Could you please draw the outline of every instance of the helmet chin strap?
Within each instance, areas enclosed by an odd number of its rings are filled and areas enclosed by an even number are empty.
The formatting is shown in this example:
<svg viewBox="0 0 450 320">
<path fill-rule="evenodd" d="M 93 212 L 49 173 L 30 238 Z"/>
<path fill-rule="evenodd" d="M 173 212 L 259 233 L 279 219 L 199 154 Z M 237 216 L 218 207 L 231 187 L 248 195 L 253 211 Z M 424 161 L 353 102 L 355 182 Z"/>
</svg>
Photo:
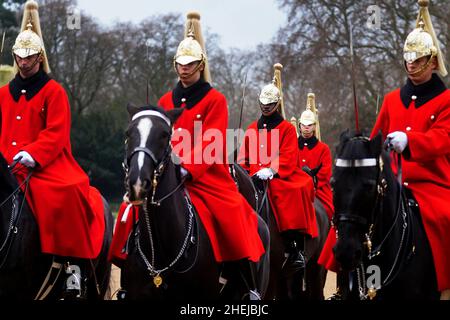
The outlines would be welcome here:
<svg viewBox="0 0 450 320">
<path fill-rule="evenodd" d="M 408 62 L 404 61 L 404 66 L 406 71 L 408 75 L 413 76 L 419 76 L 424 73 L 427 68 L 428 68 L 432 61 L 432 59 L 437 55 L 433 54 L 432 54 L 428 60 L 426 64 L 425 64 L 420 68 L 417 70 L 413 72 L 409 72 L 406 65 L 407 63 Z"/>
<path fill-rule="evenodd" d="M 270 109 L 269 113 L 273 112 L 275 109 L 277 112 L 281 112 L 281 110 L 276 110 L 279 108 L 280 104 L 280 99 L 274 106 L 272 109 Z"/>
<path fill-rule="evenodd" d="M 181 75 L 178 71 L 176 67 L 176 62 L 174 59 L 174 67 L 177 74 L 181 80 L 184 80 L 189 78 L 199 70 L 205 63 L 204 59 L 201 60 L 201 61 L 194 70 L 190 73 L 186 75 Z"/>
<path fill-rule="evenodd" d="M 27 72 L 33 69 L 38 62 L 38 60 L 41 56 L 41 53 L 39 53 L 34 61 L 30 67 L 25 68 L 21 67 L 17 61 L 16 56 L 17 55 L 14 55 L 15 61 L 19 70 L 23 72 Z"/>
</svg>

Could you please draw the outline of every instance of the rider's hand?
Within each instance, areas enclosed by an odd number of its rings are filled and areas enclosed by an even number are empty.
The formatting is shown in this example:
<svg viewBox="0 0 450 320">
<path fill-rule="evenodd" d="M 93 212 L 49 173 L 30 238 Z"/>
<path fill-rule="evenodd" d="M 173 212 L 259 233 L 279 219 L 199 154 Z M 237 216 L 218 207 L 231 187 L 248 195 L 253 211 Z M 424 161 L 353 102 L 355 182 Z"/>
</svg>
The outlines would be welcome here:
<svg viewBox="0 0 450 320">
<path fill-rule="evenodd" d="M 406 147 L 408 143 L 408 139 L 407 134 L 401 131 L 396 131 L 394 132 L 390 133 L 386 136 L 390 139 L 390 143 L 395 151 L 398 153 L 402 153 Z"/>
<path fill-rule="evenodd" d="M 192 178 L 191 174 L 184 168 L 181 165 L 180 168 L 181 178 L 184 179 L 184 178 L 188 180 Z"/>
<path fill-rule="evenodd" d="M 257 177 L 261 180 L 269 180 L 273 178 L 274 177 L 274 173 L 272 169 L 270 168 L 262 168 L 264 169 L 260 169 L 256 174 Z"/>
<path fill-rule="evenodd" d="M 25 151 L 21 151 L 17 153 L 13 158 L 14 161 L 18 160 L 20 157 L 19 163 L 29 168 L 31 168 L 35 167 L 36 163 L 35 161 L 29 153 Z"/>
</svg>

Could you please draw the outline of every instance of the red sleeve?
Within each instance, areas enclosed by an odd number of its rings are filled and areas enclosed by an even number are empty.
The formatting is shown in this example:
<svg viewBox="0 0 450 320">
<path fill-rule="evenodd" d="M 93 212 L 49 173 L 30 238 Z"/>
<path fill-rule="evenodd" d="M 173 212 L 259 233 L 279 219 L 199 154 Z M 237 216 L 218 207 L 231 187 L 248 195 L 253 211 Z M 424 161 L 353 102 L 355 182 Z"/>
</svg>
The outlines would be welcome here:
<svg viewBox="0 0 450 320">
<path fill-rule="evenodd" d="M 375 137 L 378 133 L 381 130 L 383 138 L 383 142 L 385 140 L 388 133 L 389 127 L 389 119 L 388 106 L 387 99 L 385 96 L 381 109 L 371 133 L 370 137 L 371 139 Z"/>
<path fill-rule="evenodd" d="M 57 85 L 52 88 L 52 92 L 45 102 L 46 114 L 46 124 L 45 129 L 40 132 L 36 141 L 22 148 L 23 151 L 27 151 L 39 164 L 42 168 L 45 167 L 55 159 L 62 151 L 64 146 L 68 145 L 70 138 L 70 108 L 67 96 L 64 90 L 61 86 Z"/>
<path fill-rule="evenodd" d="M 199 179 L 212 164 L 217 162 L 216 160 L 212 163 L 207 161 L 203 158 L 204 150 L 211 144 L 216 143 L 215 138 L 209 139 L 203 134 L 208 130 L 214 130 L 212 132 L 220 133 L 223 140 L 220 144 L 222 147 L 218 150 L 220 148 L 215 148 L 216 152 L 221 152 L 222 154 L 216 155 L 215 159 L 221 159 L 225 162 L 225 157 L 224 152 L 226 144 L 226 131 L 228 124 L 228 113 L 226 100 L 223 95 L 217 95 L 211 102 L 206 111 L 206 115 L 202 123 L 203 139 L 200 134 L 194 142 L 193 148 L 190 153 L 188 153 L 182 158 L 189 159 L 202 159 L 201 164 L 189 163 L 182 163 L 182 166 L 192 175 L 192 179 L 195 180 Z"/>
<path fill-rule="evenodd" d="M 281 179 L 288 177 L 296 169 L 298 161 L 298 148 L 297 137 L 295 129 L 289 122 L 284 133 L 279 132 L 283 135 L 280 140 L 279 152 L 279 156 L 273 160 L 270 167 L 279 175 Z"/>
<path fill-rule="evenodd" d="M 318 183 L 317 187 L 318 189 L 323 186 L 329 183 L 332 173 L 332 162 L 331 153 L 329 148 L 326 144 L 322 144 L 322 152 L 320 162 L 322 166 L 317 175 Z"/>
<path fill-rule="evenodd" d="M 406 132 L 408 138 L 409 156 L 409 160 L 421 162 L 429 161 L 442 156 L 450 154 L 450 105 L 442 110 L 437 116 L 435 121 L 431 127 L 425 132 Z"/>
</svg>

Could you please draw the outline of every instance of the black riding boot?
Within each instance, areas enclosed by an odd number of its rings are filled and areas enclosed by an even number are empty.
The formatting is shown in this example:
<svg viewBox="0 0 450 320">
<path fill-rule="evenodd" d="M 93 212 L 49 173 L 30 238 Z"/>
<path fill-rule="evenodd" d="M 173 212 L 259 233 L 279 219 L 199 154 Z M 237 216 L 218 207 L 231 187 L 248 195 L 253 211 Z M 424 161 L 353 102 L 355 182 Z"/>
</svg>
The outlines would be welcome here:
<svg viewBox="0 0 450 320">
<path fill-rule="evenodd" d="M 306 266 L 305 247 L 305 235 L 300 232 L 296 230 L 289 230 L 281 233 L 283 240 L 285 248 L 286 255 L 286 259 L 284 263 L 282 268 L 286 275 L 292 275 L 304 270 Z"/>
<path fill-rule="evenodd" d="M 238 261 L 239 273 L 243 281 L 248 292 L 243 296 L 243 300 L 247 300 L 252 301 L 261 300 L 261 297 L 257 290 L 256 273 L 256 263 L 251 261 L 247 259 L 243 259 Z"/>
<path fill-rule="evenodd" d="M 256 278 L 256 264 L 246 259 L 235 261 L 228 261 L 223 263 L 221 275 L 219 281 L 222 285 L 220 293 L 223 299 L 227 301 L 240 299 L 245 300 L 261 300 L 260 295 L 257 291 Z"/>
</svg>

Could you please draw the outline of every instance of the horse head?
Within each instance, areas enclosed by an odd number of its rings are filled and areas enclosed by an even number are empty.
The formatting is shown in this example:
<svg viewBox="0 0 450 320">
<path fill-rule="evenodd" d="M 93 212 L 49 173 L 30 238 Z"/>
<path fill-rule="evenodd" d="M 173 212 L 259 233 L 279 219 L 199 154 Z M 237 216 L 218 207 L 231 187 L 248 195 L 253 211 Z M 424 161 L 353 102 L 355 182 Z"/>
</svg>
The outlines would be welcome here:
<svg viewBox="0 0 450 320">
<path fill-rule="evenodd" d="M 136 107 L 128 104 L 127 108 L 131 119 L 126 134 L 126 156 L 124 164 L 126 171 L 126 187 L 128 191 L 129 200 L 134 203 L 141 203 L 152 188 L 152 183 L 155 183 L 156 175 L 161 175 L 165 165 L 170 160 L 171 154 L 171 136 L 173 124 L 182 113 L 182 109 L 176 109 L 166 112 L 160 108 L 152 106 Z"/>
<path fill-rule="evenodd" d="M 337 241 L 333 250 L 336 258 L 344 270 L 354 270 L 361 261 L 365 249 L 364 244 L 370 246 L 370 235 L 380 191 L 380 185 L 382 177 L 383 160 L 382 153 L 382 137 L 380 133 L 373 139 L 357 134 L 350 133 L 348 130 L 341 134 L 340 143 L 337 149 L 335 166 L 333 174 L 332 183 L 334 198 L 335 214 L 333 220 L 337 230 Z"/>
</svg>

